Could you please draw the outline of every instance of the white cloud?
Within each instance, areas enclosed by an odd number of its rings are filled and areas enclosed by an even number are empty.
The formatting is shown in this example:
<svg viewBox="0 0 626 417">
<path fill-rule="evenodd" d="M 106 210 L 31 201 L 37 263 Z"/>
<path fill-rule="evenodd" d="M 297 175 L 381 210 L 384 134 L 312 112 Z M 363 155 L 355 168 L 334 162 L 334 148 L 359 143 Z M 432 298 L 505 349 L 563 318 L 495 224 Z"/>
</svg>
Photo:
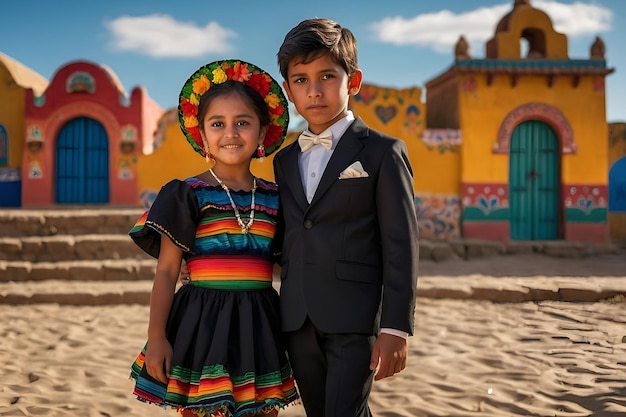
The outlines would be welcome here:
<svg viewBox="0 0 626 417">
<path fill-rule="evenodd" d="M 370 29 L 377 37 L 380 42 L 398 45 L 410 45 L 431 48 L 438 52 L 448 54 L 452 52 L 459 36 L 463 35 L 469 43 L 472 51 L 482 51 L 486 41 L 493 37 L 495 28 L 500 19 L 512 9 L 511 1 L 505 4 L 488 7 L 483 7 L 463 13 L 457 13 L 447 10 L 418 15 L 409 19 L 399 16 L 385 18 L 370 25 Z M 599 5 L 579 2 L 571 4 L 565 4 L 549 0 L 537 0 L 532 2 L 533 7 L 545 11 L 552 20 L 555 30 L 570 36 L 581 36 L 611 30 L 612 11 Z"/>
<path fill-rule="evenodd" d="M 533 2 L 533 6 L 546 12 L 551 18 L 556 31 L 573 37 L 594 34 L 601 32 L 605 32 L 610 30 L 613 13 L 608 9 L 599 5 L 579 2 L 568 4 L 559 3 L 555 1 L 538 0 Z"/>
<path fill-rule="evenodd" d="M 112 36 L 111 46 L 116 50 L 125 51 L 136 51 L 154 57 L 199 57 L 211 53 L 224 53 L 232 50 L 229 40 L 237 36 L 235 32 L 222 27 L 217 22 L 209 22 L 205 27 L 199 27 L 189 22 L 179 22 L 167 15 L 154 14 L 152 15 L 135 17 L 123 16 L 105 23 Z"/>
</svg>

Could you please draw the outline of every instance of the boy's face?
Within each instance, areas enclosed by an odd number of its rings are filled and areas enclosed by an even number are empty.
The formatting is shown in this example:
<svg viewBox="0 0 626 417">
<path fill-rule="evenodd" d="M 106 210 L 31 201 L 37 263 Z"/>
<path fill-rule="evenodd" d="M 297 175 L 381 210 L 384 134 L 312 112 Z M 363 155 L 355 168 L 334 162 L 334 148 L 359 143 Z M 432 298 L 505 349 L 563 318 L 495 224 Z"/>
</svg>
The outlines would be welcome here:
<svg viewBox="0 0 626 417">
<path fill-rule="evenodd" d="M 346 115 L 350 95 L 356 95 L 361 87 L 362 73 L 358 70 L 350 79 L 344 69 L 327 54 L 308 63 L 289 63 L 288 68 L 288 76 L 283 85 L 289 99 L 295 106 L 298 112 L 308 123 L 309 130 L 317 135 Z"/>
</svg>

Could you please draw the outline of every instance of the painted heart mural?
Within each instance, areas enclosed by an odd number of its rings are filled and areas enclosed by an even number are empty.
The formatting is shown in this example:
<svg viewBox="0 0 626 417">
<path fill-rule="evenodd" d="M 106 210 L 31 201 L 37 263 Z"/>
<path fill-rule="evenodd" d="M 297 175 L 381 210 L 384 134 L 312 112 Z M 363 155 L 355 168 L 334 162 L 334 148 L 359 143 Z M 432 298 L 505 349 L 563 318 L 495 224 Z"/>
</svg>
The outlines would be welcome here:
<svg viewBox="0 0 626 417">
<path fill-rule="evenodd" d="M 379 120 L 386 124 L 396 116 L 397 112 L 397 108 L 393 105 L 385 106 L 378 105 L 375 109 L 375 113 Z"/>
</svg>

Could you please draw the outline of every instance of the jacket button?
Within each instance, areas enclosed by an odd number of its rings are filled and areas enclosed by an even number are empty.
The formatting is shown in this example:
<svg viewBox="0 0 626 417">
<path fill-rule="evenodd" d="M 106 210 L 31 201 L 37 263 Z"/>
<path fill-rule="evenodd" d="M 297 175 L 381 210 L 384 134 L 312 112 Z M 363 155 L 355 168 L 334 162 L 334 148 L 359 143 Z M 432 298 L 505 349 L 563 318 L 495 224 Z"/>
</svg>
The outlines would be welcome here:
<svg viewBox="0 0 626 417">
<path fill-rule="evenodd" d="M 304 223 L 304 227 L 307 229 L 311 229 L 313 226 L 313 222 L 310 220 L 306 220 Z"/>
</svg>

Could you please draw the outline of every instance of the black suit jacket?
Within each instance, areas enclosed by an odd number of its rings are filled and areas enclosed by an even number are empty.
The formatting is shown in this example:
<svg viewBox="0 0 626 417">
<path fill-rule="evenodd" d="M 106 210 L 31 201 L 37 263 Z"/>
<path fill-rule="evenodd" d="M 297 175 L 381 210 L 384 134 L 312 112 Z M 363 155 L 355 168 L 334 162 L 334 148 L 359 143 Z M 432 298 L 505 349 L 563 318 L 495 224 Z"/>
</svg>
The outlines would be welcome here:
<svg viewBox="0 0 626 417">
<path fill-rule="evenodd" d="M 413 332 L 418 260 L 418 228 L 414 202 L 412 171 L 404 142 L 368 128 L 361 119 L 357 118 L 338 142 L 310 205 L 306 199 L 298 163 L 300 148 L 297 141 L 279 152 L 274 159 L 275 176 L 278 184 L 281 204 L 276 243 L 282 243 L 281 270 L 281 311 L 283 331 L 296 331 L 308 316 L 316 327 L 325 333 L 355 333 L 376 334 L 381 326 L 406 331 L 409 335 Z M 363 178 L 339 179 L 340 172 L 356 161 L 360 162 L 370 176 Z"/>
</svg>

